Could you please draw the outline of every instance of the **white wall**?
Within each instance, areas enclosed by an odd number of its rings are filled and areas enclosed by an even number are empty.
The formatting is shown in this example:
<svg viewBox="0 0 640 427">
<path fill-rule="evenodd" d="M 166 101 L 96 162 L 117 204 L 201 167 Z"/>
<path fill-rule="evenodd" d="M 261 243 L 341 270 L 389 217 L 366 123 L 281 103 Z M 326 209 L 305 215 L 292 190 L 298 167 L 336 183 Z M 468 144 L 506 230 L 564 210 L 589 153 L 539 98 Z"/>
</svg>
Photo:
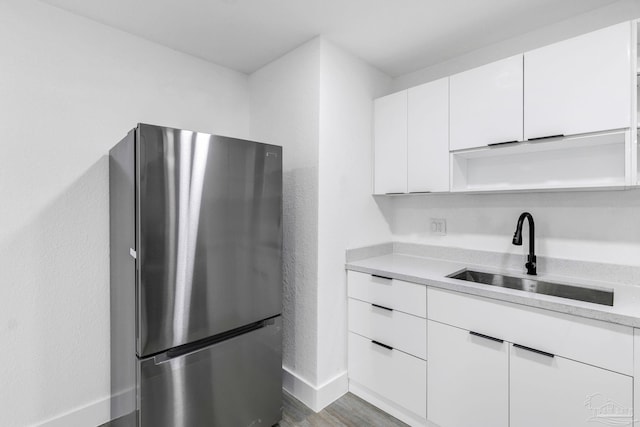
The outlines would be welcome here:
<svg viewBox="0 0 640 427">
<path fill-rule="evenodd" d="M 244 137 L 248 136 L 249 105 L 247 76 L 176 52 L 31 0 L 7 0 L 0 2 L 0 162 L 0 336 L 3 350 L 0 354 L 0 426 L 34 425 L 89 404 L 86 410 L 58 421 L 58 425 L 96 426 L 108 419 L 109 377 L 108 162 L 107 151 L 140 121 Z"/>
<path fill-rule="evenodd" d="M 394 197 L 386 214 L 391 224 L 395 240 L 464 248 L 521 254 L 528 253 L 528 226 L 525 225 L 523 247 L 515 247 L 511 242 L 519 214 L 524 211 L 531 212 L 535 221 L 536 243 L 536 254 L 550 257 L 639 266 L 640 259 L 640 189 L 627 191 L 540 193 L 477 195 L 441 195 Z M 435 236 L 430 233 L 429 218 L 445 218 L 447 222 L 447 236 Z"/>
<path fill-rule="evenodd" d="M 284 350 L 285 388 L 317 411 L 346 391 L 346 296 L 344 258 L 346 248 L 385 242 L 391 239 L 390 228 L 371 195 L 372 119 L 372 100 L 388 90 L 390 78 L 359 60 L 348 55 L 324 40 L 316 38 L 268 65 L 250 76 L 251 104 L 251 137 L 281 145 L 284 149 L 284 263 L 285 267 L 284 302 Z"/>
<path fill-rule="evenodd" d="M 316 38 L 252 74 L 249 78 L 251 111 L 250 120 L 251 138 L 283 146 L 283 216 L 284 230 L 283 255 L 284 261 L 283 339 L 284 367 L 309 384 L 317 384 L 317 285 L 318 263 L 318 153 L 320 61 L 320 41 Z"/>
<path fill-rule="evenodd" d="M 417 85 L 479 66 L 520 53 L 605 27 L 611 25 L 640 17 L 640 2 L 636 0 L 620 0 L 614 3 L 539 29 L 508 40 L 479 49 L 424 69 L 395 78 L 390 93 Z"/>
<path fill-rule="evenodd" d="M 391 241 L 390 228 L 371 195 L 372 183 L 372 133 L 373 99 L 388 91 L 391 79 L 386 75 L 328 42 L 323 40 L 321 51 L 320 96 L 319 183 L 318 280 L 318 385 L 323 386 L 346 372 L 347 351 L 346 346 L 346 280 L 344 266 L 346 249 Z"/>
</svg>

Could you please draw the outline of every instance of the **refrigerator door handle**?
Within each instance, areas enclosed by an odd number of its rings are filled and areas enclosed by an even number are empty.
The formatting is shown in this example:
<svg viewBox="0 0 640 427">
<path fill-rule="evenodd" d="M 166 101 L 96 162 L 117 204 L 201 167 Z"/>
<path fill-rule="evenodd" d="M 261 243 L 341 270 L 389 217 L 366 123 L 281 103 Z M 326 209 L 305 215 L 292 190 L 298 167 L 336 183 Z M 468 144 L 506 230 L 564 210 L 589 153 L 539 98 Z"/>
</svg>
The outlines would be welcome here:
<svg viewBox="0 0 640 427">
<path fill-rule="evenodd" d="M 154 363 L 158 365 L 186 355 L 199 352 L 219 343 L 263 328 L 271 325 L 275 325 L 276 321 L 276 317 L 263 320 L 238 328 L 204 339 L 195 342 L 172 348 L 153 357 Z"/>
</svg>

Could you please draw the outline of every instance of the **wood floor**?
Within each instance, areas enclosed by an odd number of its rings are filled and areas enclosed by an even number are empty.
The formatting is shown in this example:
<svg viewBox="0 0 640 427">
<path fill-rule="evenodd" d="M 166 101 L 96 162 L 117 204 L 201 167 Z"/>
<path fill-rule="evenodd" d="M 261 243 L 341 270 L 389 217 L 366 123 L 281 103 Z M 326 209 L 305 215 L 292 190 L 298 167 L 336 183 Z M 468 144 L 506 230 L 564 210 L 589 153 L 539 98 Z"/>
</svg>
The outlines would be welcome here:
<svg viewBox="0 0 640 427">
<path fill-rule="evenodd" d="M 407 427 L 407 425 L 352 394 L 348 393 L 318 413 L 314 412 L 288 393 L 283 392 L 283 419 L 277 426 L 284 427 Z M 126 427 L 136 424 L 131 420 L 127 420 L 123 418 L 104 424 L 99 427 Z"/>
<path fill-rule="evenodd" d="M 315 413 L 288 393 L 283 392 L 283 419 L 278 425 L 282 427 L 384 427 L 408 426 L 407 425 L 352 394 L 348 393 L 318 413 Z"/>
</svg>

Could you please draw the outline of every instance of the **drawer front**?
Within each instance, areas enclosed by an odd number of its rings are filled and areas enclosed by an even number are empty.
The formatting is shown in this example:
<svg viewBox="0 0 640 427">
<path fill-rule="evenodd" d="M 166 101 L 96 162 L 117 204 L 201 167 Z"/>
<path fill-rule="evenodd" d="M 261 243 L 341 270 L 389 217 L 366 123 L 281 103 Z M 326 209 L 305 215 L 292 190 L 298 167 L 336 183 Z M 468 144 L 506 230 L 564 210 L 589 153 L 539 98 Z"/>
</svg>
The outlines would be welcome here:
<svg viewBox="0 0 640 427">
<path fill-rule="evenodd" d="M 633 329 L 625 326 L 495 300 L 436 289 L 428 288 L 428 302 L 429 318 L 443 323 L 488 335 L 528 347 L 628 375 L 633 375 Z"/>
<path fill-rule="evenodd" d="M 359 384 L 409 410 L 422 418 L 426 418 L 426 390 L 427 368 L 425 361 L 396 350 L 390 350 L 375 344 L 370 340 L 351 332 L 349 332 L 349 378 Z"/>
<path fill-rule="evenodd" d="M 349 315 L 349 330 L 370 339 L 384 343 L 394 348 L 425 360 L 427 351 L 427 323 L 426 319 L 394 310 L 387 310 L 362 301 L 350 298 L 348 303 Z"/>
<path fill-rule="evenodd" d="M 427 307 L 426 300 L 427 295 L 426 286 L 394 279 L 390 279 L 360 272 L 348 271 L 348 297 L 355 298 L 367 302 L 377 304 L 420 317 L 426 318 L 426 311 Z"/>
</svg>

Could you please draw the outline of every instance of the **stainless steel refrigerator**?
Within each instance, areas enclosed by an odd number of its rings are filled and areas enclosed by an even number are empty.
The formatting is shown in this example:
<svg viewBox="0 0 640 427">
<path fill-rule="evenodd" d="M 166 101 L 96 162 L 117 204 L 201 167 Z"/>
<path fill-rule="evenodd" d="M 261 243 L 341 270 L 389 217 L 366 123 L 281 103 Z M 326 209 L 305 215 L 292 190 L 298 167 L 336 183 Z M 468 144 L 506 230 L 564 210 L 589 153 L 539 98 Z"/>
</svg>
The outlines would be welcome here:
<svg viewBox="0 0 640 427">
<path fill-rule="evenodd" d="M 111 379 L 113 418 L 119 417 L 121 425 L 145 427 L 202 427 L 270 426 L 280 421 L 282 408 L 282 345 L 281 322 L 282 286 L 282 149 L 278 146 L 184 130 L 140 124 L 110 151 Z"/>
</svg>

